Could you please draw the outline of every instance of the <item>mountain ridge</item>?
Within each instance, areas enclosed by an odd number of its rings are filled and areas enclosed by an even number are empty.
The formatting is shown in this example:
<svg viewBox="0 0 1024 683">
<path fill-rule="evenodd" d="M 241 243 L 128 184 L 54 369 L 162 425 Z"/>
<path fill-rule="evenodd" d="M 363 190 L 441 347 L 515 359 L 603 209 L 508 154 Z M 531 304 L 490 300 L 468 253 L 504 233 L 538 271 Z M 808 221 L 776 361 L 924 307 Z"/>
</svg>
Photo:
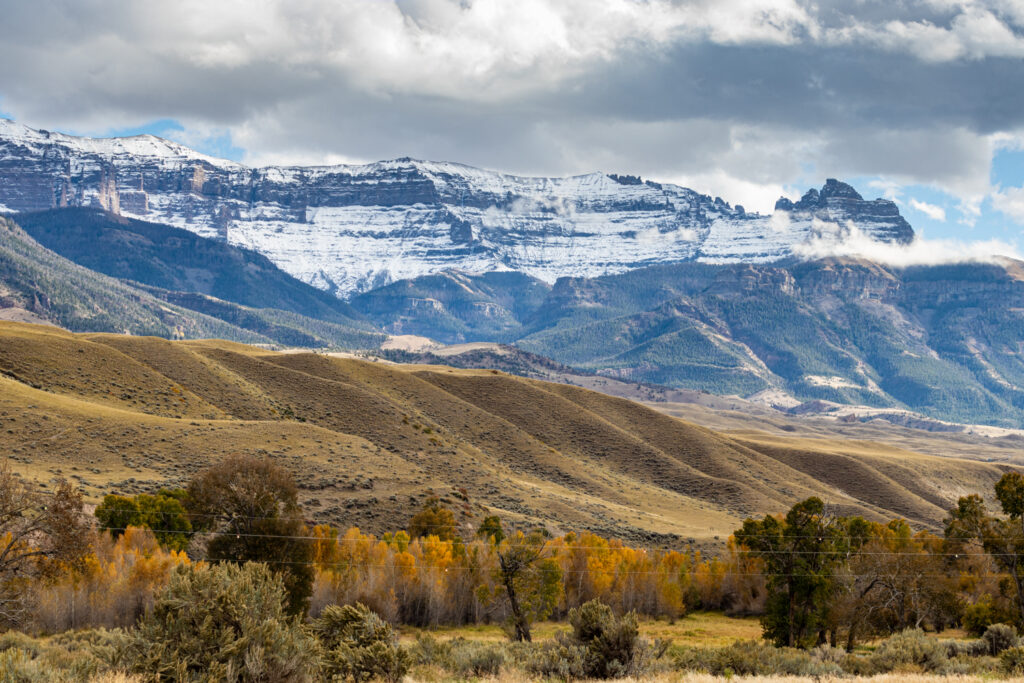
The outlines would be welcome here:
<svg viewBox="0 0 1024 683">
<path fill-rule="evenodd" d="M 344 297 L 406 278 L 457 268 L 473 272 L 515 270 L 552 283 L 560 276 L 594 277 L 661 263 L 690 261 L 725 262 L 771 262 L 794 254 L 796 247 L 813 239 L 840 242 L 852 227 L 878 241 L 908 243 L 914 232 L 891 201 L 862 199 L 855 189 L 833 180 L 795 204 L 783 205 L 769 218 L 684 187 L 627 176 L 594 173 L 563 178 L 513 176 L 454 163 L 412 160 L 408 157 L 365 165 L 247 167 L 235 162 L 217 160 L 157 138 L 91 139 L 42 132 L 8 121 L 0 121 L 0 210 L 23 212 L 70 206 L 92 206 L 139 219 L 159 222 L 256 250 L 298 279 Z"/>
<path fill-rule="evenodd" d="M 803 402 L 816 401 L 913 411 L 941 420 L 1020 428 L 1024 423 L 1024 367 L 1018 331 L 1024 328 L 1024 264 L 1005 259 L 999 262 L 896 268 L 859 259 L 836 258 L 816 261 L 766 264 L 668 264 L 595 278 L 562 278 L 552 286 L 529 278 L 503 289 L 486 276 L 463 273 L 440 274 L 399 282 L 352 298 L 353 305 L 390 333 L 421 335 L 447 343 L 478 341 L 508 343 L 563 364 L 619 380 L 744 396 L 779 389 Z M 534 304 L 517 309 L 510 304 L 518 290 Z"/>
</svg>

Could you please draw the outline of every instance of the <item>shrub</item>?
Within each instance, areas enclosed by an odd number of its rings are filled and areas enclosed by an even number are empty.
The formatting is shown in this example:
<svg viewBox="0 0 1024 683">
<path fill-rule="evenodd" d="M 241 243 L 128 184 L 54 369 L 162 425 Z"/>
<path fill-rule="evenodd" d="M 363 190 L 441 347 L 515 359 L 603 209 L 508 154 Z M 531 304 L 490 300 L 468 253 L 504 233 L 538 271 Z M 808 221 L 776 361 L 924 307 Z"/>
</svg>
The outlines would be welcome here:
<svg viewBox="0 0 1024 683">
<path fill-rule="evenodd" d="M 40 650 L 40 646 L 37 640 L 22 632 L 12 630 L 0 634 L 0 652 L 4 652 L 12 649 L 17 649 L 29 654 L 33 657 L 38 656 Z"/>
<path fill-rule="evenodd" d="M 245 681 L 310 681 L 320 664 L 317 645 L 296 620 L 287 616 L 285 606 L 286 594 L 280 577 L 260 564 L 221 564 L 212 566 L 177 567 L 172 574 L 169 584 L 157 598 L 152 611 L 141 620 L 138 627 L 127 633 L 112 654 L 113 661 L 136 672 L 176 681 L 206 680 Z"/>
<path fill-rule="evenodd" d="M 447 667 L 450 659 L 452 641 L 440 641 L 432 636 L 425 634 L 419 634 L 415 642 L 411 647 L 409 652 L 412 662 L 418 665 L 439 665 Z"/>
<path fill-rule="evenodd" d="M 496 677 L 508 661 L 506 654 L 501 645 L 467 641 L 455 641 L 451 646 L 448 661 L 448 667 L 451 672 L 461 677 Z"/>
<path fill-rule="evenodd" d="M 540 646 L 534 646 L 525 657 L 523 665 L 527 672 L 543 678 L 555 678 L 564 680 L 581 679 L 587 677 L 587 664 L 588 652 L 586 648 L 569 644 L 562 639 L 555 642 Z"/>
<path fill-rule="evenodd" d="M 997 656 L 1004 651 L 1018 646 L 1020 642 L 1016 629 L 1012 626 L 1005 624 L 991 624 L 985 631 L 982 638 L 988 648 L 988 655 Z"/>
<path fill-rule="evenodd" d="M 991 596 L 985 594 L 976 603 L 965 608 L 962 621 L 963 627 L 969 634 L 980 637 L 990 625 L 1011 620 L 1013 616 L 994 602 Z"/>
<path fill-rule="evenodd" d="M 931 672 L 939 671 L 948 660 L 947 645 L 935 639 L 927 637 L 921 629 L 909 629 L 894 635 L 882 642 L 871 656 L 871 661 L 877 671 L 883 673 L 915 667 Z"/>
<path fill-rule="evenodd" d="M 21 683 L 43 683 L 54 680 L 50 677 L 51 670 L 36 659 L 29 652 L 16 648 L 9 648 L 0 653 L 0 680 Z"/>
<path fill-rule="evenodd" d="M 733 675 L 773 675 L 818 676 L 841 674 L 843 670 L 837 662 L 838 652 L 833 649 L 817 650 L 812 653 L 794 648 L 781 648 L 755 641 L 736 641 L 731 645 L 719 648 L 685 648 L 677 651 L 674 660 L 675 668 L 686 671 L 704 672 L 719 676 Z"/>
<path fill-rule="evenodd" d="M 566 679 L 579 678 L 616 678 L 644 674 L 652 665 L 654 660 L 664 654 L 666 646 L 659 642 L 652 644 L 640 638 L 636 613 L 632 612 L 617 618 L 608 606 L 594 600 L 568 612 L 572 631 L 569 635 L 559 634 L 554 642 L 537 648 L 529 656 L 525 664 L 528 671 L 543 676 Z"/>
<path fill-rule="evenodd" d="M 325 661 L 326 670 L 331 675 L 357 681 L 365 681 L 375 678 L 381 678 L 388 681 L 399 681 L 408 671 L 411 659 L 410 654 L 398 646 L 391 626 L 366 606 L 358 604 L 345 606 L 329 605 L 313 623 L 313 632 L 326 652 Z"/>
<path fill-rule="evenodd" d="M 980 657 L 990 654 L 990 644 L 983 639 L 962 641 L 960 640 L 952 640 L 944 641 L 947 657 L 951 658 L 962 657 Z"/>
<path fill-rule="evenodd" d="M 1000 668 L 1006 673 L 1010 675 L 1019 675 L 1024 674 L 1024 647 L 1015 647 L 1006 650 L 1001 653 L 999 657 Z"/>
<path fill-rule="evenodd" d="M 985 655 L 980 657 L 976 656 L 959 655 L 948 660 L 936 673 L 945 676 L 979 676 L 990 677 L 992 673 L 1000 670 L 999 659 Z"/>
<path fill-rule="evenodd" d="M 4 642 L 0 657 L 0 681 L 15 683 L 68 683 L 93 680 L 105 668 L 103 663 L 91 650 L 86 639 L 66 638 L 64 633 L 47 640 L 37 640 L 15 632 L 9 632 L 2 635 Z M 16 646 L 15 641 L 23 644 Z"/>
</svg>

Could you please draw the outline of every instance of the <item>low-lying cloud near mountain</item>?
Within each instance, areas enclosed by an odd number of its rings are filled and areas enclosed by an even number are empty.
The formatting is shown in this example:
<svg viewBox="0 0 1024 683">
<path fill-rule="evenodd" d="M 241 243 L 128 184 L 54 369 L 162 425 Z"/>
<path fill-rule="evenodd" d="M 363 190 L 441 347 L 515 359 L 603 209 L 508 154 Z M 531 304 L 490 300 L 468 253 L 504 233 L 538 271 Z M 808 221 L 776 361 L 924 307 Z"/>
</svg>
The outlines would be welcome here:
<svg viewBox="0 0 1024 683">
<path fill-rule="evenodd" d="M 873 240 L 854 225 L 839 226 L 833 223 L 818 222 L 821 236 L 794 248 L 798 255 L 809 260 L 830 257 L 857 257 L 896 267 L 961 263 L 994 263 L 1001 257 L 1024 259 L 1018 245 L 999 240 L 985 240 L 966 242 L 944 239 L 929 239 L 918 235 L 910 244 L 886 243 Z M 835 240 L 837 233 L 841 238 Z"/>
</svg>

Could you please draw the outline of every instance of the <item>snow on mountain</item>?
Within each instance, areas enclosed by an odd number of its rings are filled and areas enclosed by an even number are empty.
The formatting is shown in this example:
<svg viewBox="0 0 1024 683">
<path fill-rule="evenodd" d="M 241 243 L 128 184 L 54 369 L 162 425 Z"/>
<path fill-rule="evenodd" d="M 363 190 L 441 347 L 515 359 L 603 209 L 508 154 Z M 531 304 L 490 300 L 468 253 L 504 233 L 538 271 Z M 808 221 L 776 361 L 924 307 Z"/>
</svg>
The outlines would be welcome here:
<svg viewBox="0 0 1024 683">
<path fill-rule="evenodd" d="M 852 187 L 830 179 L 820 192 L 812 189 L 797 204 L 781 199 L 772 216 L 762 216 L 683 187 L 597 173 L 565 178 L 516 177 L 453 163 L 399 159 L 364 165 L 253 168 L 203 155 L 181 145 L 151 136 L 102 139 L 77 137 L 37 130 L 0 118 L 0 205 L 10 212 L 42 210 L 60 206 L 95 206 L 125 215 L 166 223 L 262 252 L 284 270 L 305 281 L 343 296 L 398 280 L 455 268 L 467 271 L 517 270 L 551 282 L 562 276 L 596 276 L 661 263 L 694 260 L 717 262 L 770 262 L 793 255 L 795 246 L 831 231 L 836 238 L 850 222 L 873 239 L 909 243 L 914 233 L 891 201 L 864 201 Z"/>
</svg>

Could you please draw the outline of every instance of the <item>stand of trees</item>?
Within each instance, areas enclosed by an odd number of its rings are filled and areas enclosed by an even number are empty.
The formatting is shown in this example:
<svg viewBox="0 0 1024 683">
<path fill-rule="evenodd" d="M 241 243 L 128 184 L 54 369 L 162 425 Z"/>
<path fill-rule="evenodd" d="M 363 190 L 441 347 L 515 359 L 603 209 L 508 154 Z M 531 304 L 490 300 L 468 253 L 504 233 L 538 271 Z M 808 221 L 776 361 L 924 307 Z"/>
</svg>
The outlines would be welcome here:
<svg viewBox="0 0 1024 683">
<path fill-rule="evenodd" d="M 596 599 L 616 612 L 675 618 L 697 608 L 761 614 L 765 637 L 776 645 L 807 648 L 826 643 L 851 649 L 859 641 L 916 627 L 941 631 L 956 624 L 978 634 L 997 622 L 1024 627 L 1024 475 L 1008 472 L 994 487 L 998 510 L 990 509 L 980 495 L 963 496 L 950 511 L 940 534 L 911 528 L 903 519 L 882 522 L 838 515 L 817 497 L 800 502 L 784 514 L 745 520 L 721 556 L 708 558 L 695 551 L 636 548 L 586 532 L 553 537 L 542 528 L 513 528 L 494 516 L 483 518 L 474 534 L 458 528 L 443 499 L 433 498 L 410 518 L 409 529 L 376 537 L 358 530 L 306 524 L 292 477 L 267 459 L 231 457 L 194 476 L 186 489 L 130 497 L 107 495 L 91 521 L 82 512 L 81 494 L 65 482 L 46 490 L 16 476 L 7 464 L 0 465 L 0 618 L 5 624 L 54 632 L 67 628 L 128 625 L 153 608 L 153 595 L 166 584 L 173 569 L 200 560 L 214 564 L 262 563 L 284 586 L 290 615 L 317 617 L 330 605 L 362 603 L 391 622 L 424 625 L 504 622 L 512 639 L 530 642 L 535 620 L 561 617 Z"/>
<path fill-rule="evenodd" d="M 795 505 L 784 517 L 767 516 L 761 520 L 748 519 L 734 535 L 743 555 L 761 562 L 766 579 L 767 598 L 762 620 L 765 636 L 778 646 L 803 647 L 841 641 L 851 650 L 858 639 L 898 632 L 908 628 L 929 627 L 939 631 L 958 624 L 979 635 L 990 624 L 1007 623 L 1024 627 L 1024 476 L 1013 471 L 1004 475 L 994 487 L 1002 515 L 991 512 L 979 494 L 960 498 L 945 520 L 943 537 L 924 531 L 914 532 L 905 521 L 897 518 L 885 524 L 835 516 L 822 501 L 814 497 Z"/>
</svg>

